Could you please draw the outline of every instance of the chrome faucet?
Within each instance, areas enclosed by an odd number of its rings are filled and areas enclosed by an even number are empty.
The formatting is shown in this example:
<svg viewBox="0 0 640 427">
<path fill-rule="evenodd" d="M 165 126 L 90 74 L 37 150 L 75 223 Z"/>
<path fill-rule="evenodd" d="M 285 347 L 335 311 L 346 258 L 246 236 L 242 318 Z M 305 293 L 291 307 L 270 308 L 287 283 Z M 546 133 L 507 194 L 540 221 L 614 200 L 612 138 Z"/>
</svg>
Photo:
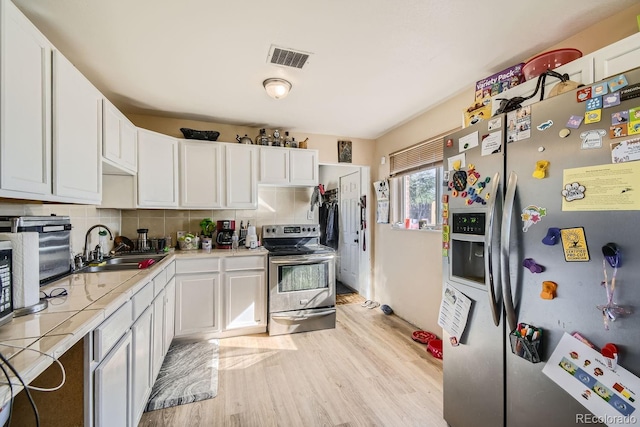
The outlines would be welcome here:
<svg viewBox="0 0 640 427">
<path fill-rule="evenodd" d="M 113 236 L 111 230 L 106 226 L 101 224 L 97 224 L 89 228 L 85 236 L 84 250 L 85 252 L 85 259 L 87 262 L 91 261 L 90 257 L 92 257 L 92 252 L 90 248 L 88 246 L 88 242 L 90 234 L 93 229 L 98 228 L 98 227 L 103 228 L 109 233 L 110 239 L 111 240 L 113 240 Z"/>
</svg>

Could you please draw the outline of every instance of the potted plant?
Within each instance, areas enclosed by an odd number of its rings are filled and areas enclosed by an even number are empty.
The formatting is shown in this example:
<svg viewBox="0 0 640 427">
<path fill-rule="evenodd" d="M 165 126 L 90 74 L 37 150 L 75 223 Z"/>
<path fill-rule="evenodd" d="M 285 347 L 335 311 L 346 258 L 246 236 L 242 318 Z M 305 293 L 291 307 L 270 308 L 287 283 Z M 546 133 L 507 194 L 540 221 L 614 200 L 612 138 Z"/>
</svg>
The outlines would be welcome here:
<svg viewBox="0 0 640 427">
<path fill-rule="evenodd" d="M 215 230 L 215 224 L 212 220 L 211 218 L 204 218 L 199 224 L 201 228 L 202 234 L 205 237 L 213 237 L 213 234 Z"/>
</svg>

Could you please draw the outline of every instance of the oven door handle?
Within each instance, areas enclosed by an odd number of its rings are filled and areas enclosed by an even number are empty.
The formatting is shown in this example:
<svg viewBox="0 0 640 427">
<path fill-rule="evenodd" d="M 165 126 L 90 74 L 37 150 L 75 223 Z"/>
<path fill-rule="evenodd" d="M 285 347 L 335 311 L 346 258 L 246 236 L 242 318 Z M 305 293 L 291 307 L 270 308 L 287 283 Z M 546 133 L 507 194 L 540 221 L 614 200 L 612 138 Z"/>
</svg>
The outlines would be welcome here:
<svg viewBox="0 0 640 427">
<path fill-rule="evenodd" d="M 332 261 L 335 257 L 334 253 L 327 255 L 312 255 L 294 256 L 270 257 L 270 264 L 311 264 L 324 261 Z"/>
<path fill-rule="evenodd" d="M 277 320 L 288 320 L 297 321 L 306 320 L 312 318 L 323 317 L 335 313 L 335 309 L 330 309 L 332 310 L 327 310 L 295 316 L 293 315 L 271 315 L 272 319 Z"/>
</svg>

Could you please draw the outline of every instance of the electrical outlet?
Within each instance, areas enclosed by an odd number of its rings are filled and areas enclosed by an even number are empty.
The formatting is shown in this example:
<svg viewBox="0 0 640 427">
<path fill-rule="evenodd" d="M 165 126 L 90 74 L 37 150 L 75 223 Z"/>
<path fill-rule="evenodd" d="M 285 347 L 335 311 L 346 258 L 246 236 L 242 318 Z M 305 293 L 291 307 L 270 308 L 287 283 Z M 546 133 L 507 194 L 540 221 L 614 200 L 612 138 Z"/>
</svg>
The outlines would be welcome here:
<svg viewBox="0 0 640 427">
<path fill-rule="evenodd" d="M 314 216 L 313 211 L 309 210 L 307 212 L 307 220 L 313 220 L 314 218 Z"/>
</svg>

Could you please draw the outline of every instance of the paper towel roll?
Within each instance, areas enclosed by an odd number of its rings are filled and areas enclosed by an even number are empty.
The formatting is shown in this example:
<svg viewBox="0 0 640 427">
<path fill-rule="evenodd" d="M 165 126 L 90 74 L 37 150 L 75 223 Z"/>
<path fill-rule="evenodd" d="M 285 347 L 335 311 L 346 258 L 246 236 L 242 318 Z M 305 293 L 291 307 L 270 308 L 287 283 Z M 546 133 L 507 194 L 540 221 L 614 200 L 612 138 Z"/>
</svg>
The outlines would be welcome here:
<svg viewBox="0 0 640 427">
<path fill-rule="evenodd" d="M 39 233 L 35 232 L 22 232 L 18 233 L 0 233 L 0 240 L 7 240 L 12 242 L 12 277 L 13 307 L 17 309 L 31 306 L 39 302 Z"/>
</svg>

